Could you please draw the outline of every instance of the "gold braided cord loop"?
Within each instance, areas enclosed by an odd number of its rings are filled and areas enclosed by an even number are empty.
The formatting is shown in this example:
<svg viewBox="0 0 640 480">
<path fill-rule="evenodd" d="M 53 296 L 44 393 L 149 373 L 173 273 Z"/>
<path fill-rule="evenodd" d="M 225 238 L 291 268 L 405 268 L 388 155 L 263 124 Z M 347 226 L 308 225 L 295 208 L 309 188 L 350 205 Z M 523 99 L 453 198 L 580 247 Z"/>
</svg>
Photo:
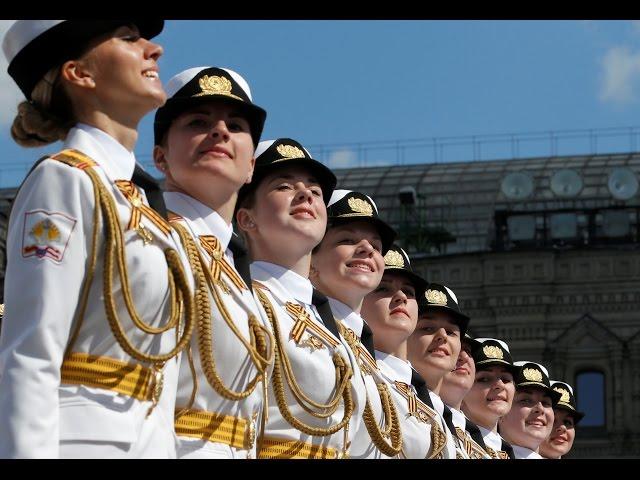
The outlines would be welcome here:
<svg viewBox="0 0 640 480">
<path fill-rule="evenodd" d="M 474 459 L 482 459 L 487 457 L 487 452 L 471 438 L 468 432 L 457 426 L 455 426 L 456 434 L 458 438 L 469 458 Z"/>
<path fill-rule="evenodd" d="M 383 383 L 376 382 L 376 384 L 384 416 L 384 431 L 379 427 L 369 401 L 368 392 L 364 412 L 363 420 L 370 437 L 375 446 L 383 453 L 388 456 L 393 457 L 399 454 L 402 450 L 402 435 L 399 416 L 387 385 Z M 361 361 L 366 358 L 360 340 L 355 333 L 341 322 L 337 321 L 337 325 L 340 332 L 347 342 L 355 356 Z M 369 360 L 367 363 L 369 369 L 373 368 Z M 390 438 L 390 443 L 385 439 Z"/>
<path fill-rule="evenodd" d="M 273 376 L 274 393 L 279 410 L 283 417 L 291 426 L 304 433 L 314 436 L 326 436 L 331 435 L 346 427 L 353 413 L 354 407 L 354 402 L 352 398 L 350 380 L 352 373 L 351 369 L 338 352 L 333 355 L 333 362 L 335 369 L 336 383 L 335 387 L 336 391 L 335 397 L 327 404 L 320 404 L 309 399 L 301 390 L 293 374 L 290 363 L 282 342 L 279 323 L 272 304 L 258 286 L 255 291 L 272 325 L 274 333 L 274 342 L 275 358 Z M 288 407 L 285 392 L 283 374 L 286 378 L 286 382 L 297 401 L 303 409 L 318 418 L 327 418 L 331 414 L 327 414 L 326 410 L 332 413 L 337 410 L 338 400 L 342 396 L 344 407 L 344 415 L 340 422 L 328 427 L 313 427 L 295 418 Z M 310 407 L 303 403 L 308 400 L 312 406 L 325 411 L 313 412 Z"/>
<path fill-rule="evenodd" d="M 273 360 L 273 349 L 268 347 L 273 344 L 271 332 L 263 325 L 257 319 L 252 313 L 248 312 L 248 321 L 250 337 L 248 342 L 237 327 L 226 306 L 218 289 L 217 282 L 212 276 L 210 269 L 206 267 L 207 263 L 188 231 L 179 222 L 175 221 L 171 224 L 185 244 L 190 245 L 186 249 L 189 262 L 196 278 L 195 297 L 198 333 L 197 338 L 199 356 L 203 372 L 210 386 L 222 397 L 234 401 L 242 400 L 252 394 L 259 382 L 263 382 L 263 389 L 267 388 L 267 371 Z M 244 346 L 257 370 L 257 374 L 249 383 L 246 389 L 242 391 L 235 391 L 224 384 L 218 370 L 213 353 L 213 335 L 212 308 L 209 295 L 214 299 L 215 304 L 223 319 Z M 197 388 L 197 380 L 194 374 L 194 388 Z M 196 398 L 193 393 L 191 399 Z"/>
<path fill-rule="evenodd" d="M 486 445 L 485 450 L 489 455 L 492 459 L 510 459 L 510 458 L 507 452 L 500 450 L 497 451 L 487 446 Z"/>
<path fill-rule="evenodd" d="M 105 231 L 104 286 L 103 291 L 106 315 L 113 334 L 120 347 L 129 355 L 139 361 L 153 363 L 153 371 L 158 374 L 166 362 L 177 355 L 189 342 L 193 328 L 194 318 L 194 307 L 188 282 L 177 252 L 172 249 L 165 249 L 165 255 L 167 262 L 171 296 L 175 304 L 171 306 L 172 317 L 164 328 L 154 328 L 146 325 L 137 314 L 132 300 L 126 267 L 123 235 L 113 197 L 102 182 L 97 172 L 91 168 L 96 164 L 80 152 L 73 150 L 66 150 L 52 158 L 68 165 L 83 169 L 90 179 L 94 188 L 95 209 L 94 214 L 94 227 L 90 268 L 85 277 L 79 311 L 78 322 L 70 340 L 75 341 L 85 312 L 89 286 L 95 273 L 97 254 L 97 229 L 101 212 L 103 218 Z M 182 335 L 177 341 L 175 347 L 165 354 L 154 355 L 145 353 L 134 347 L 126 336 L 117 315 L 113 290 L 113 263 L 118 264 L 118 271 L 121 281 L 121 288 L 127 309 L 135 326 L 144 332 L 154 334 L 162 333 L 178 325 L 178 317 L 183 305 L 185 320 Z M 66 352 L 70 353 L 72 342 Z M 177 289 L 177 295 L 172 291 Z"/>
<path fill-rule="evenodd" d="M 444 449 L 446 445 L 446 433 L 442 429 L 439 423 L 436 419 L 431 419 L 431 448 L 429 452 L 425 458 L 432 459 L 440 459 L 444 458 Z"/>
<path fill-rule="evenodd" d="M 235 448 L 248 450 L 252 448 L 252 439 L 250 434 L 251 430 L 247 421 L 241 418 L 206 411 L 196 410 L 188 410 L 181 412 L 180 417 L 175 420 L 175 430 L 177 435 L 182 436 L 201 439 L 206 441 L 225 444 Z"/>
<path fill-rule="evenodd" d="M 338 453 L 336 449 L 329 447 L 325 447 L 303 442 L 283 440 L 271 437 L 265 437 L 263 440 L 263 446 L 258 455 L 258 459 L 334 459 L 338 458 Z"/>
</svg>

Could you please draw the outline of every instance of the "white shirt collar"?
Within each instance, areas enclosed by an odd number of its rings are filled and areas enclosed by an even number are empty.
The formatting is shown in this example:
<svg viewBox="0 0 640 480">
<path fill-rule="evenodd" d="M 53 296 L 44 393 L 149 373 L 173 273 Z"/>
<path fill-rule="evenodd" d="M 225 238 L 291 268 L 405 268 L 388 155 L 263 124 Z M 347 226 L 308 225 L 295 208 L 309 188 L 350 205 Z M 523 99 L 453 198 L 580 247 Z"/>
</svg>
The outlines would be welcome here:
<svg viewBox="0 0 640 480">
<path fill-rule="evenodd" d="M 461 428 L 462 430 L 466 430 L 466 422 L 467 420 L 463 412 L 450 406 L 449 407 L 452 413 L 452 421 L 454 425 L 455 426 Z"/>
<path fill-rule="evenodd" d="M 223 251 L 227 249 L 228 245 L 233 234 L 233 229 L 216 211 L 205 205 L 196 199 L 185 194 L 177 192 L 164 192 L 163 196 L 168 209 L 190 221 L 190 224 L 197 235 L 214 235 L 220 242 Z"/>
<path fill-rule="evenodd" d="M 390 354 L 376 350 L 375 352 L 376 358 L 380 364 L 381 370 L 389 377 L 395 381 L 399 381 L 409 385 L 411 385 L 412 367 L 410 363 Z"/>
<path fill-rule="evenodd" d="M 359 338 L 362 333 L 364 320 L 362 318 L 359 314 L 343 303 L 333 298 L 329 297 L 328 298 L 331 308 L 335 318 L 344 322 L 346 326 L 352 330 Z"/>
<path fill-rule="evenodd" d="M 130 180 L 132 177 L 136 163 L 135 155 L 107 133 L 95 127 L 81 123 L 77 123 L 69 132 L 65 141 L 65 148 L 75 148 L 76 145 L 81 145 L 80 150 L 94 160 L 104 171 L 111 180 L 123 179 Z"/>
<path fill-rule="evenodd" d="M 518 459 L 542 459 L 543 457 L 536 452 L 528 448 L 516 445 L 512 445 L 515 457 Z"/>
<path fill-rule="evenodd" d="M 486 445 L 494 450 L 501 450 L 502 446 L 502 437 L 496 432 L 489 430 L 482 426 L 478 425 L 480 431 L 484 441 Z"/>
<path fill-rule="evenodd" d="M 444 403 L 437 393 L 436 395 L 433 391 L 429 390 L 429 394 L 433 405 L 435 410 L 442 416 L 444 412 Z"/>
<path fill-rule="evenodd" d="M 266 283 L 270 280 L 276 280 L 283 290 L 275 293 L 288 298 L 292 297 L 296 300 L 307 305 L 311 305 L 313 291 L 313 287 L 310 281 L 293 271 L 279 265 L 262 261 L 257 261 L 252 263 L 250 267 L 252 279 Z M 274 284 L 270 283 L 270 289 Z"/>
</svg>

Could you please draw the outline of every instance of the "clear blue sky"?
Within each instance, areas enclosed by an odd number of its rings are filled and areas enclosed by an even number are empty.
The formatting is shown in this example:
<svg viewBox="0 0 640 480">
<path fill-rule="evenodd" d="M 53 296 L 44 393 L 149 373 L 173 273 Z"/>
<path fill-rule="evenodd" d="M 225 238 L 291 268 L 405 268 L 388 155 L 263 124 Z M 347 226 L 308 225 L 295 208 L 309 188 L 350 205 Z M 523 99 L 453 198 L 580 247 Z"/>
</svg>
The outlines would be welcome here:
<svg viewBox="0 0 640 480">
<path fill-rule="evenodd" d="M 288 136 L 310 145 L 438 137 L 635 126 L 640 124 L 640 23 L 627 21 L 366 21 L 168 20 L 158 40 L 166 51 L 160 62 L 162 82 L 185 68 L 203 65 L 224 66 L 238 71 L 249 81 L 255 102 L 269 111 L 263 139 Z M 7 186 L 12 168 L 23 169 L 43 153 L 57 150 L 58 146 L 28 151 L 13 144 L 8 133 L 9 118 L 13 118 L 18 96 L 15 89 L 7 88 L 6 62 L 2 63 L 0 81 L 2 110 L 0 121 L 0 186 Z M 152 113 L 142 121 L 136 152 L 141 160 L 148 160 L 152 146 Z M 3 36 L 11 21 L 1 21 L 0 32 Z"/>
</svg>

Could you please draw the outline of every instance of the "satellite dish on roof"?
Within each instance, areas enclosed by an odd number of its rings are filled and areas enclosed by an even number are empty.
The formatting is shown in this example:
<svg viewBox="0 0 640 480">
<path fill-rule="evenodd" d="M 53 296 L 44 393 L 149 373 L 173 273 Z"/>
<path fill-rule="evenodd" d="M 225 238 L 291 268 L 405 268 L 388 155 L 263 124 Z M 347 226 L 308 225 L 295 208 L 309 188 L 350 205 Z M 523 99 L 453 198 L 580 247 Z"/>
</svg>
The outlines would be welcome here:
<svg viewBox="0 0 640 480">
<path fill-rule="evenodd" d="M 533 192 L 534 185 L 532 177 L 527 173 L 521 171 L 517 172 L 511 172 L 504 177 L 501 184 L 501 189 L 503 193 L 508 199 L 521 200 L 528 198 Z"/>
<path fill-rule="evenodd" d="M 571 169 L 563 169 L 554 173 L 550 182 L 550 187 L 554 194 L 560 197 L 573 197 L 579 194 L 583 187 L 583 182 L 579 173 Z"/>
<path fill-rule="evenodd" d="M 626 167 L 620 167 L 612 170 L 609 176 L 608 183 L 608 189 L 613 197 L 619 200 L 629 200 L 638 192 L 639 182 L 634 172 L 630 169 Z"/>
</svg>

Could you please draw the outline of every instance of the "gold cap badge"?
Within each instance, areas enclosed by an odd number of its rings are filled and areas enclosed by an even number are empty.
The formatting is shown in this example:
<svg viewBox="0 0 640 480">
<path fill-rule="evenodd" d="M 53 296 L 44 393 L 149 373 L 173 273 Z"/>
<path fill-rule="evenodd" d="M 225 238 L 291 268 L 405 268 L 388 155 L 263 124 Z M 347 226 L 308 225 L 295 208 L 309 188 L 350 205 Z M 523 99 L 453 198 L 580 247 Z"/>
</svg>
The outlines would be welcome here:
<svg viewBox="0 0 640 480">
<path fill-rule="evenodd" d="M 542 382 L 542 374 L 538 369 L 530 368 L 526 368 L 523 370 L 523 374 L 526 379 L 530 381 L 537 382 Z"/>
<path fill-rule="evenodd" d="M 561 394 L 560 402 L 567 403 L 571 402 L 570 401 L 570 396 L 569 392 L 565 389 L 560 387 L 555 387 L 554 390 L 555 391 Z"/>
<path fill-rule="evenodd" d="M 398 252 L 394 250 L 389 250 L 384 257 L 384 261 L 386 266 L 397 267 L 404 268 L 405 264 L 403 256 Z"/>
<path fill-rule="evenodd" d="M 290 145 L 280 144 L 282 145 L 278 145 L 276 149 L 281 156 L 287 158 L 305 158 L 304 152 L 296 146 Z"/>
<path fill-rule="evenodd" d="M 483 352 L 487 358 L 498 359 L 503 359 L 504 355 L 502 349 L 496 346 L 491 345 L 487 345 L 483 347 Z"/>
<path fill-rule="evenodd" d="M 364 215 L 369 216 L 373 216 L 373 207 L 367 202 L 361 199 L 356 198 L 352 197 L 348 199 L 348 204 L 352 211 Z"/>
<path fill-rule="evenodd" d="M 447 299 L 446 295 L 442 292 L 437 290 L 432 290 L 430 289 L 425 292 L 425 297 L 429 303 L 439 305 L 447 305 Z"/>
<path fill-rule="evenodd" d="M 211 76 L 205 75 L 199 79 L 199 85 L 202 91 L 194 96 L 197 97 L 208 95 L 221 95 L 230 97 L 241 101 L 243 99 L 231 93 L 232 89 L 232 84 L 227 78 L 220 76 Z"/>
</svg>

